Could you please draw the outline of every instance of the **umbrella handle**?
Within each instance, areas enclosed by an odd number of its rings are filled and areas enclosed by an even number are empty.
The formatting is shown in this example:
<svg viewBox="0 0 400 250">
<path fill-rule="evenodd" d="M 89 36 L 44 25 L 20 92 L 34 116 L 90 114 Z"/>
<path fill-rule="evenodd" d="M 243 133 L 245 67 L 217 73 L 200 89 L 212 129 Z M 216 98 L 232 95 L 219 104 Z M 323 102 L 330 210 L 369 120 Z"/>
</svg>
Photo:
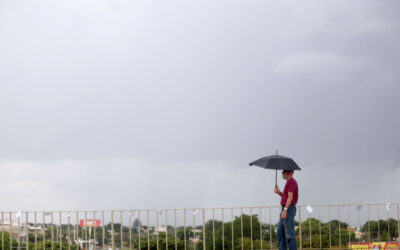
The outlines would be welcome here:
<svg viewBox="0 0 400 250">
<path fill-rule="evenodd" d="M 275 187 L 277 187 L 277 171 L 276 169 L 276 174 L 275 183 Z"/>
</svg>

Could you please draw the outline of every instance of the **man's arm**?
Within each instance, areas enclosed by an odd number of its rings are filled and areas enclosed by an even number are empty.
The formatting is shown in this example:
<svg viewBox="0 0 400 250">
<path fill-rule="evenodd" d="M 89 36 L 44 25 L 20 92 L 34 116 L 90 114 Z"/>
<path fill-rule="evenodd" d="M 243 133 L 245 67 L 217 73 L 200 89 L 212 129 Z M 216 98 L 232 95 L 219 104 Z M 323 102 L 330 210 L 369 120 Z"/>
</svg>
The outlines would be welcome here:
<svg viewBox="0 0 400 250">
<path fill-rule="evenodd" d="M 274 191 L 274 192 L 280 196 L 282 196 L 282 192 L 280 191 L 278 186 L 275 186 Z"/>
<path fill-rule="evenodd" d="M 285 219 L 286 218 L 287 210 L 290 206 L 292 202 L 293 198 L 293 194 L 292 192 L 288 192 L 288 197 L 286 203 L 285 208 L 282 213 L 281 216 L 282 219 Z"/>
</svg>

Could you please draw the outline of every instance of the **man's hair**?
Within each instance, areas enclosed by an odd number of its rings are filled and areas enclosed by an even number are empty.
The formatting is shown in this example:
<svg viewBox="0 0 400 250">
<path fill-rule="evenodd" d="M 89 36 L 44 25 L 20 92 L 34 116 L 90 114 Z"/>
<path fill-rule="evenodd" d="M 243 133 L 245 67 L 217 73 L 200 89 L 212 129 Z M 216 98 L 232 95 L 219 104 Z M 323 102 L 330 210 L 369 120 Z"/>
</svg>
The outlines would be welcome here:
<svg viewBox="0 0 400 250">
<path fill-rule="evenodd" d="M 293 173 L 295 171 L 291 170 L 283 170 L 283 172 L 289 173 Z"/>
</svg>

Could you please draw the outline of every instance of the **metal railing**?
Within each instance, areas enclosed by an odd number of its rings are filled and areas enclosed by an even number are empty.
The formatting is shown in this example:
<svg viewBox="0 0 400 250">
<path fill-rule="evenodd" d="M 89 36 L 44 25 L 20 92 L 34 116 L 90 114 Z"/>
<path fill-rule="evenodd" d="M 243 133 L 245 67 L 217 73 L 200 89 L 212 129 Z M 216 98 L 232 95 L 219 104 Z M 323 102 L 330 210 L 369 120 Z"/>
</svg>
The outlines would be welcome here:
<svg viewBox="0 0 400 250">
<path fill-rule="evenodd" d="M 259 207 L 199 208 L 173 209 L 98 210 L 94 211 L 14 211 L 0 212 L 1 249 L 162 249 L 277 249 L 277 235 L 276 231 L 281 206 L 261 206 Z M 299 249 L 361 249 L 372 248 L 374 244 L 380 244 L 377 248 L 398 248 L 400 225 L 400 209 L 399 204 L 352 204 L 330 205 L 297 205 L 296 228 L 297 245 Z"/>
</svg>

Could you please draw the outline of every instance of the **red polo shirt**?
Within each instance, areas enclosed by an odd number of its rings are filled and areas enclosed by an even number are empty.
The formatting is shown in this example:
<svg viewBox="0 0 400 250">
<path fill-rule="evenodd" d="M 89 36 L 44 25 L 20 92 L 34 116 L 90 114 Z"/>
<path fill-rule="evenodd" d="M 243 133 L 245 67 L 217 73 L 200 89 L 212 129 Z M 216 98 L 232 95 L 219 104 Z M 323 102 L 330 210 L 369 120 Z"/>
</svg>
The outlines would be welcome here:
<svg viewBox="0 0 400 250">
<path fill-rule="evenodd" d="M 281 204 L 283 207 L 286 203 L 288 197 L 288 193 L 290 192 L 293 193 L 293 199 L 291 203 L 292 204 L 294 205 L 297 204 L 298 198 L 298 185 L 295 179 L 293 177 L 286 182 L 284 189 L 282 193 L 281 200 Z"/>
</svg>

